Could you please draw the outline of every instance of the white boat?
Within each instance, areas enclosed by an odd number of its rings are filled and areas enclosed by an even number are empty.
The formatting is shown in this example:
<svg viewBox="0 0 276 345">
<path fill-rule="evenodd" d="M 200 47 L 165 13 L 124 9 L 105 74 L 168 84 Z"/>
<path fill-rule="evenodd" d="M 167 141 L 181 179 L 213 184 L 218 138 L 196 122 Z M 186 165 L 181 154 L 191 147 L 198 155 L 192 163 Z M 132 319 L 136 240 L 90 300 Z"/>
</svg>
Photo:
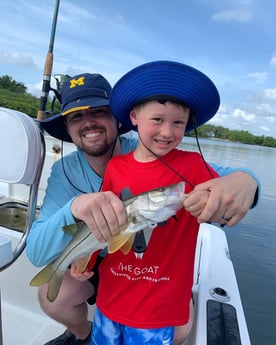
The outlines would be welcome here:
<svg viewBox="0 0 276 345">
<path fill-rule="evenodd" d="M 38 303 L 37 294 L 37 289 L 29 286 L 29 282 L 41 268 L 35 268 L 27 259 L 24 248 L 27 235 L 31 224 L 39 210 L 45 190 L 47 178 L 53 161 L 59 158 L 58 148 L 60 143 L 53 138 L 43 136 L 39 131 L 36 122 L 27 115 L 5 108 L 0 108 L 0 180 L 8 186 L 7 195 L 0 195 L 0 285 L 1 289 L 0 312 L 0 345 L 41 345 L 60 334 L 64 331 L 64 327 L 51 319 L 42 312 Z M 192 331 L 184 345 L 250 345 L 250 340 L 237 282 L 224 231 L 216 226 L 208 224 L 201 224 L 197 245 L 194 275 L 193 293 L 195 312 L 194 322 Z M 90 307 L 89 316 L 93 319 L 93 307 Z M 66 148 L 66 153 L 73 149 L 73 145 Z M 46 151 L 44 144 L 46 140 Z"/>
</svg>

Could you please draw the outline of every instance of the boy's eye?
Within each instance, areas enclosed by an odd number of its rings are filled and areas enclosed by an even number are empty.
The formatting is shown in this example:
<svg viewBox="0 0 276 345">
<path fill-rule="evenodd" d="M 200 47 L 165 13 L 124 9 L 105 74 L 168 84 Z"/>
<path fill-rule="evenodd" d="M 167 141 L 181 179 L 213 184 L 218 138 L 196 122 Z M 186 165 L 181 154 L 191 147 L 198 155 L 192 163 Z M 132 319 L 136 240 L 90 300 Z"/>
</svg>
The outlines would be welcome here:
<svg viewBox="0 0 276 345">
<path fill-rule="evenodd" d="M 186 121 L 178 120 L 180 121 L 175 121 L 175 123 L 174 121 L 175 125 L 179 126 L 183 126 L 186 125 Z"/>
<path fill-rule="evenodd" d="M 156 118 L 158 117 L 151 119 L 156 122 L 162 122 L 162 119 L 160 118 Z"/>
</svg>

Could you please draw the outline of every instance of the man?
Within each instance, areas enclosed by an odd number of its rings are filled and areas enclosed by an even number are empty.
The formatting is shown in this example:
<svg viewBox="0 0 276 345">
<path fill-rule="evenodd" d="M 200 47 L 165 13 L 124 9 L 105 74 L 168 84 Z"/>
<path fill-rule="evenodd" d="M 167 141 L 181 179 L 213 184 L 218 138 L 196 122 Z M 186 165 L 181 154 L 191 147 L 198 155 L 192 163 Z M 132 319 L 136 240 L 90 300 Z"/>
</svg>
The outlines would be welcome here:
<svg viewBox="0 0 276 345">
<path fill-rule="evenodd" d="M 42 128 L 56 138 L 74 143 L 78 149 L 55 163 L 52 168 L 39 218 L 33 225 L 27 241 L 27 254 L 32 263 L 37 266 L 42 266 L 50 262 L 60 254 L 72 238 L 61 230 L 63 226 L 81 220 L 87 224 L 98 240 L 104 242 L 122 226 L 126 223 L 126 213 L 122 202 L 111 192 L 100 192 L 106 166 L 111 157 L 134 149 L 136 145 L 136 140 L 117 136 L 123 130 L 109 111 L 109 94 L 112 88 L 105 78 L 97 74 L 82 74 L 66 80 L 61 91 L 62 107 L 61 114 L 56 115 L 41 122 Z M 231 226 L 236 224 L 256 201 L 257 182 L 252 172 L 219 168 L 218 173 L 227 176 L 198 185 L 185 201 L 184 206 L 193 215 L 193 207 L 197 201 L 197 191 L 209 189 L 210 195 L 207 204 L 198 219 L 199 222 L 214 221 Z M 50 303 L 46 298 L 47 286 L 42 286 L 39 290 L 39 301 L 44 312 L 57 321 L 65 325 L 67 329 L 64 334 L 46 344 L 48 345 L 61 344 L 73 344 L 78 345 L 90 343 L 90 336 L 91 324 L 87 319 L 87 300 L 92 304 L 91 297 L 95 292 L 94 285 L 97 286 L 97 274 L 93 275 L 94 281 L 78 281 L 71 277 L 69 271 L 65 274 L 59 294 L 55 301 Z"/>
</svg>

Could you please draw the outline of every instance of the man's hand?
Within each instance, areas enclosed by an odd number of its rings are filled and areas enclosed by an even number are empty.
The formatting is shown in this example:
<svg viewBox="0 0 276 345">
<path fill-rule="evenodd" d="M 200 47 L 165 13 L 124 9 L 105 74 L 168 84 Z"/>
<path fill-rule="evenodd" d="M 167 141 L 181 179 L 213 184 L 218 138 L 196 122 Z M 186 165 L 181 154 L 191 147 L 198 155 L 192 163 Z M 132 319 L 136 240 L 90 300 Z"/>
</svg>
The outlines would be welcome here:
<svg viewBox="0 0 276 345">
<path fill-rule="evenodd" d="M 91 193 L 80 195 L 72 202 L 71 209 L 72 214 L 76 219 L 81 220 L 87 224 L 99 242 L 105 242 L 113 235 L 119 232 L 124 227 L 127 222 L 127 214 L 123 203 L 113 192 L 100 192 L 98 193 Z"/>
<path fill-rule="evenodd" d="M 244 172 L 235 172 L 235 173 L 222 177 L 210 180 L 204 183 L 197 185 L 184 202 L 184 205 L 188 211 L 191 206 L 189 198 L 194 198 L 198 195 L 194 193 L 201 191 L 209 191 L 209 196 L 205 206 L 198 216 L 198 222 L 201 223 L 209 221 L 212 222 L 218 222 L 222 225 L 233 226 L 239 222 L 246 214 L 250 208 L 252 206 L 257 188 L 257 183 L 251 176 Z"/>
</svg>

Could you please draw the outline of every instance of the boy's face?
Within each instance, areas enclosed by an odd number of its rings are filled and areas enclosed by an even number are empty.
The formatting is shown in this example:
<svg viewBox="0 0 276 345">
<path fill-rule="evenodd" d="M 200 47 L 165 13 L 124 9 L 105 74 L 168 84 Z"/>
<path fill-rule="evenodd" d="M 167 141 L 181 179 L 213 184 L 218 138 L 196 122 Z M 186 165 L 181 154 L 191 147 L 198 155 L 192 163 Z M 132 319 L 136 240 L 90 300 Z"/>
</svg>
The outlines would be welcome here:
<svg viewBox="0 0 276 345">
<path fill-rule="evenodd" d="M 140 151 L 145 156 L 146 154 L 148 160 L 150 160 L 151 153 L 145 148 L 147 147 L 157 155 L 162 156 L 166 154 L 174 148 L 179 145 L 184 135 L 187 124 L 189 119 L 190 109 L 187 107 L 168 101 L 166 103 L 162 104 L 157 101 L 151 101 L 136 107 L 131 111 L 130 116 L 133 125 L 137 126 L 140 139 L 138 146 L 138 152 Z"/>
</svg>

